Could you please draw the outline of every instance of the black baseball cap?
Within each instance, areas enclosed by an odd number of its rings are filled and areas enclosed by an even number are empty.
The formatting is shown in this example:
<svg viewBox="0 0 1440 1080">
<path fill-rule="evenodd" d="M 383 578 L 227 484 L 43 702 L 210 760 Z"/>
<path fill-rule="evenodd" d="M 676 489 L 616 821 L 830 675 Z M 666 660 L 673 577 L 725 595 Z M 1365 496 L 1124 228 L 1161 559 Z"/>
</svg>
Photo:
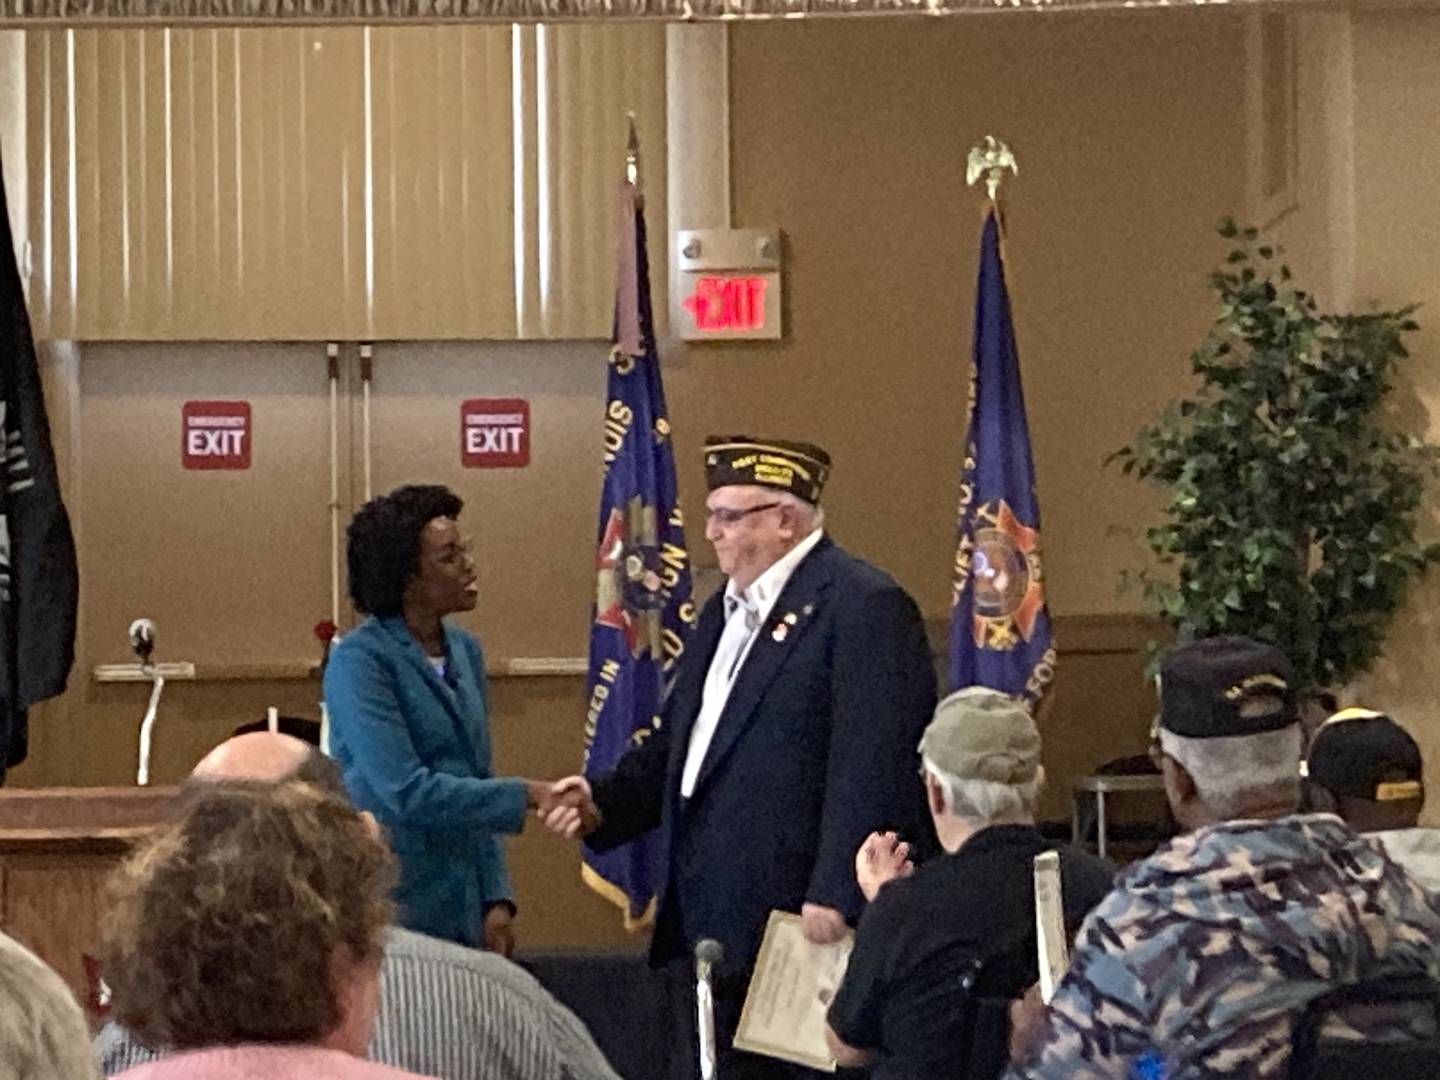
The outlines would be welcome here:
<svg viewBox="0 0 1440 1080">
<path fill-rule="evenodd" d="M 1387 715 L 1364 708 L 1350 708 L 1336 713 L 1326 720 L 1312 739 L 1306 767 L 1308 778 L 1335 795 L 1385 802 L 1419 799 L 1423 796 L 1423 769 L 1419 747 L 1407 731 Z"/>
<path fill-rule="evenodd" d="M 1299 722 L 1290 661 L 1280 649 L 1238 635 L 1203 639 L 1176 648 L 1162 660 L 1159 683 L 1160 701 L 1159 728 L 1187 738 L 1211 738 L 1255 735 L 1284 728 Z"/>
</svg>

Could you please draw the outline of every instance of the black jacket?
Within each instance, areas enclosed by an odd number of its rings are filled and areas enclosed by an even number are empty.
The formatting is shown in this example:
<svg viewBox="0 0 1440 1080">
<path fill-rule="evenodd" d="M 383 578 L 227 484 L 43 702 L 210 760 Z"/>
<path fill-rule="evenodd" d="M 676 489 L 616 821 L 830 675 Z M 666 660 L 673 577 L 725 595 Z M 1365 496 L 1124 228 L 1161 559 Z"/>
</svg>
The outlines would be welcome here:
<svg viewBox="0 0 1440 1080">
<path fill-rule="evenodd" d="M 684 654 L 659 730 L 593 786 L 604 824 L 587 841 L 594 850 L 607 850 L 658 827 L 662 837 L 662 866 L 668 866 L 651 953 L 656 964 L 686 955 L 701 938 L 714 937 L 725 947 L 725 971 L 749 968 L 771 909 L 798 911 L 805 901 L 837 908 L 853 923 L 863 904 L 854 876 L 855 851 L 871 831 L 891 828 L 916 837 L 928 828 L 916 746 L 936 701 L 935 675 L 921 618 L 915 603 L 892 578 L 824 539 L 796 568 L 754 640 L 722 713 L 691 798 L 683 806 L 678 788 L 693 724 L 700 708 L 706 673 L 724 625 L 723 595 L 710 598 Z"/>
</svg>

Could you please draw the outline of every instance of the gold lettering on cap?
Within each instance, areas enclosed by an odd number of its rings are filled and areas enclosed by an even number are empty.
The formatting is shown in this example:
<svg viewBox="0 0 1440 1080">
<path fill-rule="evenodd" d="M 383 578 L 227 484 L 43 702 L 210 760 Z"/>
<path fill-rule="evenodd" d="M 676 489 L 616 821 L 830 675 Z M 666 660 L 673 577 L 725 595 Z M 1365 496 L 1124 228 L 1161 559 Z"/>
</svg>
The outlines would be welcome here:
<svg viewBox="0 0 1440 1080">
<path fill-rule="evenodd" d="M 1224 696 L 1229 700 L 1234 701 L 1258 689 L 1275 689 L 1283 692 L 1289 689 L 1288 684 L 1279 676 L 1267 673 L 1263 673 L 1249 676 L 1224 691 Z"/>
<path fill-rule="evenodd" d="M 1375 800 L 1381 802 L 1406 801 L 1420 799 L 1422 792 L 1421 784 L 1417 781 L 1405 781 L 1403 782 L 1388 782 L 1378 784 L 1375 791 Z"/>
</svg>

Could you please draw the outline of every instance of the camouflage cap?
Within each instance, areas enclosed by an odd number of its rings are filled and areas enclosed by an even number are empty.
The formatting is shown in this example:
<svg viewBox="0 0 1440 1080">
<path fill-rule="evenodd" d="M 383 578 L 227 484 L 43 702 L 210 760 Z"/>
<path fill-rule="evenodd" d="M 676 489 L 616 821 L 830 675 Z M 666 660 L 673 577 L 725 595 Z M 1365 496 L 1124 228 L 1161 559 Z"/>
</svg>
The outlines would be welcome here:
<svg viewBox="0 0 1440 1080">
<path fill-rule="evenodd" d="M 938 704 L 919 744 L 919 753 L 937 768 L 959 779 L 975 779 L 1013 785 L 1034 781 L 1039 771 L 1041 742 L 1034 719 L 1023 703 L 1003 693 L 984 687 L 968 687 L 950 694 Z"/>
</svg>

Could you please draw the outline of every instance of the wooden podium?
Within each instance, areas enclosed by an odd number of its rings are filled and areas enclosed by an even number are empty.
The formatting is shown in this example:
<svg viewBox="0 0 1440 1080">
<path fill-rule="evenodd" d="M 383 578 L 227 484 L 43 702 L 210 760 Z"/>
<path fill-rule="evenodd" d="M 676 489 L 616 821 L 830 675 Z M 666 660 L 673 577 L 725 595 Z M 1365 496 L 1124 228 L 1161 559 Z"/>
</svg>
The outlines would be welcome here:
<svg viewBox="0 0 1440 1080">
<path fill-rule="evenodd" d="M 86 998 L 87 981 L 82 958 L 97 948 L 105 878 L 136 841 L 163 818 L 178 789 L 167 787 L 44 788 L 0 790 L 0 929 L 32 949 L 64 978 L 83 1002 Z"/>
</svg>

